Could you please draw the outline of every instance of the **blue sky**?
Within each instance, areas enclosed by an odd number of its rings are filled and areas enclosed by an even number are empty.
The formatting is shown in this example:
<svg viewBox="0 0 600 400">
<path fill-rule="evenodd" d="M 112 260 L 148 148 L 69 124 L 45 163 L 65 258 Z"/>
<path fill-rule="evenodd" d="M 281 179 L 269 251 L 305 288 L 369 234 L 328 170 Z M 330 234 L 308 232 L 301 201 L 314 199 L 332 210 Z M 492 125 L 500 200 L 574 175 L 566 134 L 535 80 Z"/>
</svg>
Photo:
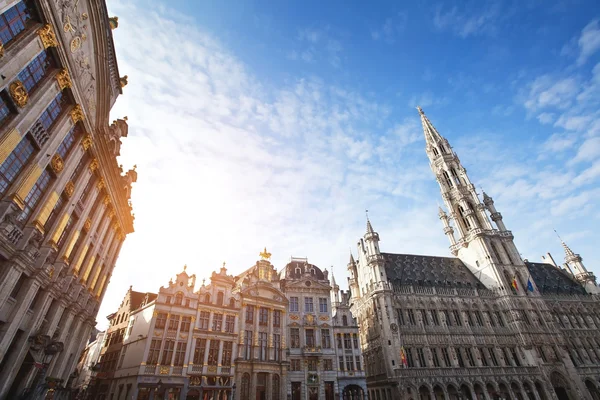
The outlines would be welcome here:
<svg viewBox="0 0 600 400">
<path fill-rule="evenodd" d="M 136 232 L 127 238 L 100 314 L 105 316 L 117 305 L 129 284 L 142 291 L 155 291 L 186 264 L 202 280 L 225 261 L 233 274 L 252 266 L 265 245 L 273 254 L 273 264 L 281 269 L 291 256 L 306 256 L 321 268 L 333 266 L 338 282 L 345 281 L 348 253 L 365 230 L 365 208 L 381 236 L 383 252 L 450 255 L 436 210 L 441 198 L 424 151 L 424 142 L 416 105 L 420 105 L 440 132 L 450 140 L 474 183 L 493 197 L 524 258 L 536 261 L 549 250 L 559 262 L 564 256 L 553 229 L 557 229 L 590 270 L 600 275 L 598 241 L 600 178 L 600 6 L 594 1 L 445 2 L 434 5 L 424 1 L 362 5 L 357 2 L 269 2 L 219 1 L 152 3 L 134 1 L 126 3 L 108 0 L 109 13 L 119 16 L 119 28 L 113 32 L 121 75 L 129 75 L 129 83 L 113 110 L 113 117 L 129 116 L 130 130 L 119 159 L 127 167 L 137 163 L 139 176 L 132 195 L 136 217 Z"/>
</svg>

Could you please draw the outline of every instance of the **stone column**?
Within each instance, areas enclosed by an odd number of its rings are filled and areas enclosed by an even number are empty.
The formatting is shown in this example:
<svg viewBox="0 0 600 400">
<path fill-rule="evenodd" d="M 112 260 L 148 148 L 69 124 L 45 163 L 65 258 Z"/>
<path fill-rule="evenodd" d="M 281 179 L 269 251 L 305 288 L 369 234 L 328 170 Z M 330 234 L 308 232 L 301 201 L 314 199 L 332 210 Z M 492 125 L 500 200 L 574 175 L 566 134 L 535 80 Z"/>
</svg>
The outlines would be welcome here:
<svg viewBox="0 0 600 400">
<path fill-rule="evenodd" d="M 272 400 L 272 379 L 273 375 L 272 373 L 268 373 L 267 375 L 266 384 L 266 400 Z"/>
<path fill-rule="evenodd" d="M 20 268 L 14 263 L 7 261 L 5 265 L 0 270 L 0 304 L 5 304 L 19 279 L 21 274 Z"/>
<path fill-rule="evenodd" d="M 7 324 L 2 328 L 3 334 L 0 343 L 0 359 L 3 359 L 8 350 L 8 348 L 13 339 L 16 332 L 25 316 L 30 304 L 41 285 L 32 278 L 28 278 L 20 289 L 15 302 Z M 4 374 L 0 374 L 1 378 Z M 0 379 L 1 382 L 5 379 Z"/>
<path fill-rule="evenodd" d="M 256 395 L 257 385 L 257 372 L 253 372 L 251 373 L 250 390 L 250 394 L 249 398 L 252 399 L 254 399 Z"/>
</svg>

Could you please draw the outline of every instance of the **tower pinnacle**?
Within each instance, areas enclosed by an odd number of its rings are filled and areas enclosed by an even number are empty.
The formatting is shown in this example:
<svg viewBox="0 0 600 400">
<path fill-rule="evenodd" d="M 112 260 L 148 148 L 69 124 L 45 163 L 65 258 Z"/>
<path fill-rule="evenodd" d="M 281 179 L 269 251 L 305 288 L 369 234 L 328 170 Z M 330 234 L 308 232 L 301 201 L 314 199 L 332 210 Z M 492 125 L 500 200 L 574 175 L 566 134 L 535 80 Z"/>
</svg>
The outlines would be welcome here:
<svg viewBox="0 0 600 400">
<path fill-rule="evenodd" d="M 439 133 L 427 117 L 421 107 L 417 106 L 417 109 L 420 115 L 424 133 L 425 139 L 427 144 L 430 145 L 437 143 L 445 142 L 445 140 Z"/>
</svg>

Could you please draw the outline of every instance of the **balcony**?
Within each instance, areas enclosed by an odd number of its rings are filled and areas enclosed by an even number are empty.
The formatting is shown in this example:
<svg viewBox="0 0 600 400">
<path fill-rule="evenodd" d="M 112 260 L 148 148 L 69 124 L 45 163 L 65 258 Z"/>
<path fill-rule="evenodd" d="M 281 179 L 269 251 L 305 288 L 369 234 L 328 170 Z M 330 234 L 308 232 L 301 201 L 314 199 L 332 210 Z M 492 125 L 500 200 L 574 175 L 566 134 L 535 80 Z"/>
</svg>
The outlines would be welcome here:
<svg viewBox="0 0 600 400">
<path fill-rule="evenodd" d="M 156 366 L 154 365 L 145 365 L 143 369 L 143 374 L 152 375 L 154 375 L 156 372 Z"/>
<path fill-rule="evenodd" d="M 313 356 L 317 356 L 322 354 L 322 348 L 319 346 L 313 347 L 315 346 L 304 346 L 302 349 L 304 355 Z"/>
</svg>

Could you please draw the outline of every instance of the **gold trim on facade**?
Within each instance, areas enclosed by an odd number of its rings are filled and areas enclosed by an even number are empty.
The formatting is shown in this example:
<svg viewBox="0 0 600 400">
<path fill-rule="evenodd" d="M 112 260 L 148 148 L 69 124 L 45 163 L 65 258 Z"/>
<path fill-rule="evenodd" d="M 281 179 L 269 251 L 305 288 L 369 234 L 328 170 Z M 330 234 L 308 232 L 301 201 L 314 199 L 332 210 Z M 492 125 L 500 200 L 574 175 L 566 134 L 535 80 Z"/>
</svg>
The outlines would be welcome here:
<svg viewBox="0 0 600 400">
<path fill-rule="evenodd" d="M 92 146 L 93 142 L 92 136 L 90 134 L 86 134 L 83 139 L 82 138 L 81 144 L 85 152 L 86 151 Z"/>
<path fill-rule="evenodd" d="M 9 88 L 9 92 L 16 105 L 21 108 L 25 107 L 28 102 L 28 93 L 22 82 L 20 80 L 16 80 L 10 84 Z"/>
<path fill-rule="evenodd" d="M 85 231 L 89 231 L 91 227 L 92 222 L 90 218 L 87 218 L 83 226 L 83 228 Z"/>
<path fill-rule="evenodd" d="M 59 174 L 64 168 L 64 161 L 60 155 L 61 154 L 55 154 L 51 160 L 50 165 L 53 171 L 57 174 Z"/>
<path fill-rule="evenodd" d="M 53 29 L 50 24 L 46 24 L 38 30 L 38 34 L 43 44 L 44 48 L 55 47 L 58 45 L 57 39 Z"/>
<path fill-rule="evenodd" d="M 73 122 L 75 124 L 80 121 L 83 121 L 84 117 L 84 114 L 82 109 L 80 105 L 76 104 L 70 112 L 70 115 Z"/>
<path fill-rule="evenodd" d="M 1 59 L 4 55 L 4 47 L 2 42 L 0 39 L 0 57 Z"/>
<path fill-rule="evenodd" d="M 65 185 L 64 192 L 69 198 L 73 195 L 75 188 L 73 181 L 70 181 Z"/>
<path fill-rule="evenodd" d="M 111 199 L 109 195 L 105 195 L 103 199 L 103 203 L 105 206 L 109 206 L 107 205 L 111 204 Z"/>
<path fill-rule="evenodd" d="M 98 169 L 99 165 L 99 161 L 95 158 L 90 162 L 89 167 L 90 171 L 93 172 L 97 169 Z"/>
<path fill-rule="evenodd" d="M 72 84 L 68 70 L 64 67 L 55 77 L 61 90 L 72 87 Z"/>
<path fill-rule="evenodd" d="M 105 186 L 105 179 L 102 177 L 100 177 L 100 178 L 96 184 L 96 186 L 98 190 L 102 190 Z"/>
</svg>

